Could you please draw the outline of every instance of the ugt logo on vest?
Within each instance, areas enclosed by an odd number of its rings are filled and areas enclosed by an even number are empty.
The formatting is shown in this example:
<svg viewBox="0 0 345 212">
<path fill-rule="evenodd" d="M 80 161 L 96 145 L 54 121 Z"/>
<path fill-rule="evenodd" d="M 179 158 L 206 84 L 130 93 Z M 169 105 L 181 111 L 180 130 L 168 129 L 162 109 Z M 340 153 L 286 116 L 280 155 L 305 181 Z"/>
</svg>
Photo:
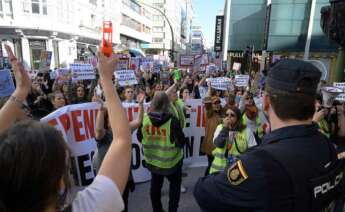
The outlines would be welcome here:
<svg viewBox="0 0 345 212">
<path fill-rule="evenodd" d="M 156 142 L 161 141 L 166 142 L 167 140 L 167 133 L 166 129 L 158 127 L 151 125 L 146 125 L 145 128 L 146 133 L 148 137 L 148 141 Z"/>
</svg>

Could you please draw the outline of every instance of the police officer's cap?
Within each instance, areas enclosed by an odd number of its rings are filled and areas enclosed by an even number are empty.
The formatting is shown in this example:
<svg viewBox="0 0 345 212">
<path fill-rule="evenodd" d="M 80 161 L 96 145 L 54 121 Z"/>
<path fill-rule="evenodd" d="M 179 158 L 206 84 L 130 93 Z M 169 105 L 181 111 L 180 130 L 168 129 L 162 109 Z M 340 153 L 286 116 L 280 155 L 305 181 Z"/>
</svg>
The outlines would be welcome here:
<svg viewBox="0 0 345 212">
<path fill-rule="evenodd" d="M 268 76 L 266 80 L 266 84 L 271 88 L 289 92 L 302 93 L 313 95 L 315 95 L 317 87 L 321 77 L 321 73 L 317 67 L 308 62 L 300 60 L 292 59 L 285 59 L 276 63 L 269 71 Z"/>
</svg>

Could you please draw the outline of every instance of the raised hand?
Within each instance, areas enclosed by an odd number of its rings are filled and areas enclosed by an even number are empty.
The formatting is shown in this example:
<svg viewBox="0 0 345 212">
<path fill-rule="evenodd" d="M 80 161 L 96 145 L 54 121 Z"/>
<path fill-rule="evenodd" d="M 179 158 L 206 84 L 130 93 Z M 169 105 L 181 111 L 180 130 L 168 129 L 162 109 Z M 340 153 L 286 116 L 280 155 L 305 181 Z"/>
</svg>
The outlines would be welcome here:
<svg viewBox="0 0 345 212">
<path fill-rule="evenodd" d="M 16 83 L 16 88 L 15 92 L 18 98 L 21 98 L 19 99 L 24 100 L 27 96 L 31 88 L 31 81 L 29 76 L 27 72 L 24 68 L 22 64 L 14 55 L 11 48 L 7 45 L 5 45 L 5 48 L 7 52 L 9 60 L 11 64 L 13 71 Z"/>
<path fill-rule="evenodd" d="M 111 81 L 116 66 L 117 60 L 117 59 L 114 54 L 108 58 L 103 53 L 99 52 L 98 51 L 97 57 L 98 55 L 98 68 L 101 82 L 103 83 L 106 81 Z"/>
</svg>

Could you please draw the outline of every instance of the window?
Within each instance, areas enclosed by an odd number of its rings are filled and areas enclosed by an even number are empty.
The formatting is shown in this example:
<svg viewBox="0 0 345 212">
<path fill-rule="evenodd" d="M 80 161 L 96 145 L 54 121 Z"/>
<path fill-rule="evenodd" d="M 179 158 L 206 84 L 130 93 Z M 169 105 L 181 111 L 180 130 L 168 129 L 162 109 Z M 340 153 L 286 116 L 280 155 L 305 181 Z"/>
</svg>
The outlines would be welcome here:
<svg viewBox="0 0 345 212">
<path fill-rule="evenodd" d="M 90 17 L 90 22 L 92 27 L 96 25 L 95 24 L 96 16 L 93 14 L 91 14 Z"/>
<path fill-rule="evenodd" d="M 122 20 L 121 24 L 128 27 L 140 32 L 142 32 L 141 24 L 135 20 L 134 20 L 127 16 L 123 14 L 122 15 Z"/>
<path fill-rule="evenodd" d="M 163 38 L 153 38 L 153 43 L 162 43 L 163 42 Z"/>
<path fill-rule="evenodd" d="M 32 68 L 37 70 L 39 67 L 41 59 L 41 53 L 45 51 L 46 51 L 46 41 L 44 40 L 29 40 L 29 44 L 31 56 L 31 60 Z"/>
<path fill-rule="evenodd" d="M 5 0 L 4 2 L 4 6 L 3 10 L 4 14 L 7 14 L 5 15 L 11 18 L 13 18 L 13 11 L 12 4 L 12 0 Z"/>
<path fill-rule="evenodd" d="M 164 28 L 162 27 L 153 27 L 153 32 L 163 32 L 164 30 Z"/>
<path fill-rule="evenodd" d="M 47 15 L 47 0 L 42 0 L 42 7 L 43 15 Z"/>
<path fill-rule="evenodd" d="M 0 0 L 0 17 L 3 18 L 3 10 L 2 1 Z"/>
<path fill-rule="evenodd" d="M 89 3 L 95 5 L 97 5 L 97 0 L 89 0 Z"/>
<path fill-rule="evenodd" d="M 39 14 L 40 12 L 40 7 L 39 0 L 33 0 L 31 1 L 32 3 L 31 2 L 32 9 L 32 13 Z"/>
</svg>

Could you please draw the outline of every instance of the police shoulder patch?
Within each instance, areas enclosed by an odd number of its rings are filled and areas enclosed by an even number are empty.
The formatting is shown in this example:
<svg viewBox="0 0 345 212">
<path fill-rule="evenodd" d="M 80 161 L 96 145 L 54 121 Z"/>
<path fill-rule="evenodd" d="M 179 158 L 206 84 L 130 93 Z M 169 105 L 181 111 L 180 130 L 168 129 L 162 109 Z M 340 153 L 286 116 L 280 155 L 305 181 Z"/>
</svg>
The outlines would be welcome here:
<svg viewBox="0 0 345 212">
<path fill-rule="evenodd" d="M 231 166 L 227 171 L 227 177 L 230 184 L 234 185 L 238 185 L 240 184 L 247 179 L 248 179 L 248 176 L 246 170 L 245 170 L 241 161 L 242 160 L 239 160 Z"/>
</svg>

